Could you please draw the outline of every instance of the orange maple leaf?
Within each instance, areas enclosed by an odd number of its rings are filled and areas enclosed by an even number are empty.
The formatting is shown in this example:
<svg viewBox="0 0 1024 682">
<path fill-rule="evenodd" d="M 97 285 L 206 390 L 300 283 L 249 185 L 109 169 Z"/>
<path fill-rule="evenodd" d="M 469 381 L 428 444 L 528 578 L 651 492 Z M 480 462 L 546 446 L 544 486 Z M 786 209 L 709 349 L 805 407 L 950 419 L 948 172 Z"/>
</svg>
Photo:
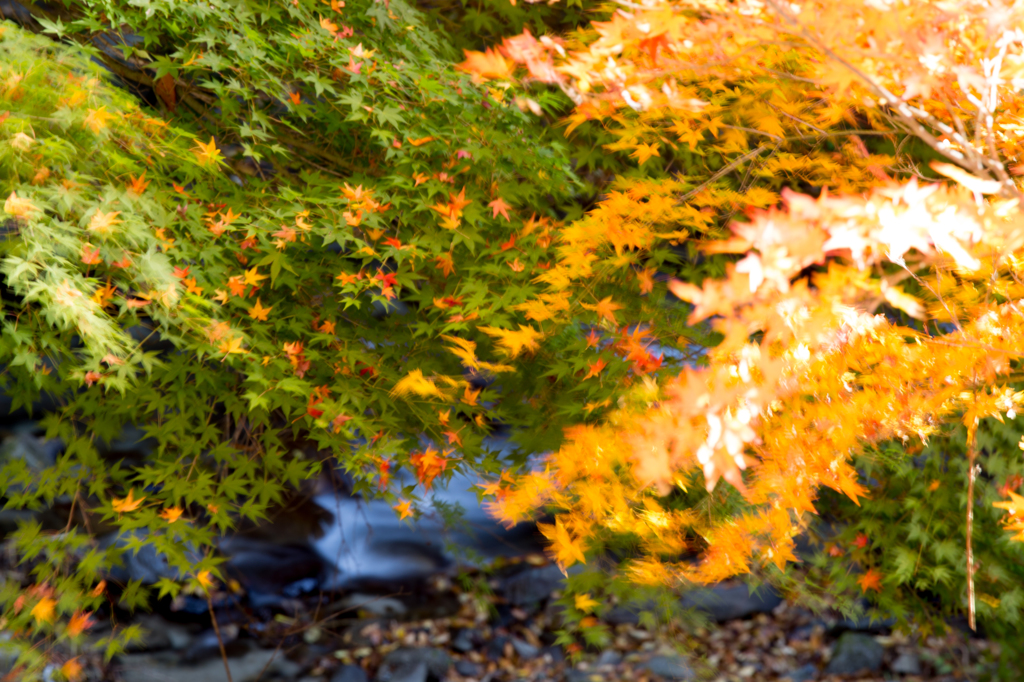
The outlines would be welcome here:
<svg viewBox="0 0 1024 682">
<path fill-rule="evenodd" d="M 125 499 L 112 499 L 112 507 L 113 511 L 120 513 L 135 511 L 141 504 L 145 497 L 142 497 L 136 500 L 134 497 L 134 489 L 131 489 Z"/>
<path fill-rule="evenodd" d="M 85 243 L 82 247 L 81 257 L 80 255 L 81 262 L 87 265 L 94 265 L 102 262 L 102 259 L 99 254 L 100 252 L 98 247 L 93 247 L 90 243 Z"/>
<path fill-rule="evenodd" d="M 602 358 L 593 363 L 589 365 L 589 370 L 583 379 L 585 380 L 597 375 L 608 365 Z"/>
<path fill-rule="evenodd" d="M 403 520 L 408 517 L 413 516 L 414 513 L 411 502 L 407 500 L 403 500 L 403 501 L 393 506 L 393 508 L 399 515 L 400 520 Z"/>
<path fill-rule="evenodd" d="M 564 572 L 566 568 L 578 562 L 584 564 L 586 560 L 582 544 L 579 540 L 573 538 L 564 524 L 561 517 L 557 517 L 554 524 L 537 523 L 537 527 L 550 543 L 550 549 L 560 569 Z"/>
<path fill-rule="evenodd" d="M 870 590 L 881 591 L 881 581 L 884 576 L 873 568 L 871 568 L 864 573 L 857 581 L 864 593 Z"/>
<path fill-rule="evenodd" d="M 258 297 L 255 305 L 250 308 L 248 313 L 250 318 L 260 321 L 266 321 L 269 313 L 272 311 L 273 307 L 262 307 L 260 299 Z"/>
<path fill-rule="evenodd" d="M 173 524 L 183 515 L 183 509 L 177 506 L 166 508 L 158 515 L 162 518 L 166 520 L 168 524 Z"/>
<path fill-rule="evenodd" d="M 489 47 L 485 52 L 470 51 L 464 50 L 465 61 L 457 65 L 456 68 L 471 74 L 475 82 L 480 83 L 490 79 L 506 79 L 510 77 L 515 66 L 511 61 L 507 60 L 498 52 Z"/>
<path fill-rule="evenodd" d="M 67 628 L 67 633 L 70 637 L 74 638 L 78 637 L 81 633 L 90 628 L 94 623 L 91 613 L 77 611 L 69 621 Z"/>
<path fill-rule="evenodd" d="M 42 597 L 31 610 L 31 614 L 37 623 L 52 622 L 54 618 L 55 612 L 56 601 L 48 597 Z"/>
<path fill-rule="evenodd" d="M 479 330 L 497 339 L 497 343 L 512 357 L 516 357 L 525 350 L 532 351 L 539 348 L 539 340 L 545 336 L 544 332 L 539 331 L 529 326 L 519 325 L 518 331 L 507 330 L 490 326 L 480 326 Z"/>
<path fill-rule="evenodd" d="M 611 296 L 601 299 L 596 305 L 582 304 L 585 309 L 595 311 L 602 319 L 606 319 L 614 324 L 618 322 L 615 316 L 615 311 L 621 309 L 622 306 L 613 302 Z"/>
<path fill-rule="evenodd" d="M 503 216 L 505 220 L 510 222 L 508 211 L 512 207 L 508 204 L 500 197 L 486 204 L 492 209 L 492 217 L 496 218 L 499 214 Z"/>
<path fill-rule="evenodd" d="M 60 668 L 60 672 L 63 677 L 70 682 L 76 682 L 82 677 L 83 667 L 78 661 L 78 656 L 65 662 Z"/>
<path fill-rule="evenodd" d="M 411 138 L 407 138 L 408 141 L 412 146 L 417 147 L 424 145 L 434 140 L 435 138 L 430 136 L 415 139 Z M 419 184 L 419 182 L 416 183 Z"/>
<path fill-rule="evenodd" d="M 430 489 L 433 481 L 439 474 L 445 470 L 448 462 L 446 457 L 433 448 L 428 446 L 424 452 L 414 454 L 410 456 L 410 462 L 416 469 L 416 474 L 419 481 L 426 489 Z"/>
</svg>

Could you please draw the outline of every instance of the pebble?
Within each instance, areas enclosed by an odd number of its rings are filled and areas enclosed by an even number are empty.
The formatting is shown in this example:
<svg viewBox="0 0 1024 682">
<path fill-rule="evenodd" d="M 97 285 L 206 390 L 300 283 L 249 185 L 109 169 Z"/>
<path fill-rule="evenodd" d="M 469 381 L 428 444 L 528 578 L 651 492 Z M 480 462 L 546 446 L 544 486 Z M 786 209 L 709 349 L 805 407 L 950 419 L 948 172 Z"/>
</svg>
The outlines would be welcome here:
<svg viewBox="0 0 1024 682">
<path fill-rule="evenodd" d="M 684 659 L 678 656 L 670 656 L 658 655 L 651 658 L 637 667 L 641 669 L 669 680 L 694 680 L 695 676 L 693 671 Z"/>
<path fill-rule="evenodd" d="M 916 653 L 910 652 L 904 652 L 899 655 L 891 665 L 890 668 L 894 673 L 910 675 L 921 675 L 921 670 L 920 659 Z"/>
<path fill-rule="evenodd" d="M 518 638 L 512 638 L 512 645 L 517 655 L 522 659 L 527 660 L 531 660 L 538 657 L 541 652 L 540 648 Z"/>
</svg>

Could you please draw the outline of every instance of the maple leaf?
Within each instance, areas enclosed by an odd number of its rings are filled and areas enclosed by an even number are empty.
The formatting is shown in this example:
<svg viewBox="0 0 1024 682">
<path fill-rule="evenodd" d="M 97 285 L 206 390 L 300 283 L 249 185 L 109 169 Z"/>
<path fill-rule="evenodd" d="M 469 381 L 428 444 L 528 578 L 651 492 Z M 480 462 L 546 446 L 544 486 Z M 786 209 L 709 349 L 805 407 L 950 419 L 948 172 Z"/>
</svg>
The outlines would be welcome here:
<svg viewBox="0 0 1024 682">
<path fill-rule="evenodd" d="M 602 359 L 600 359 L 590 365 L 587 373 L 584 377 L 584 380 L 588 379 L 601 373 L 608 364 Z"/>
<path fill-rule="evenodd" d="M 510 222 L 508 211 L 512 207 L 508 204 L 500 197 L 497 198 L 486 205 L 492 209 L 492 217 L 495 218 L 500 214 L 505 220 Z"/>
<path fill-rule="evenodd" d="M 434 140 L 435 138 L 430 136 L 415 139 L 411 138 L 407 138 L 408 143 L 415 147 L 419 147 L 424 145 Z M 420 184 L 420 180 L 417 179 L 417 185 Z M 426 179 L 424 176 L 424 180 Z"/>
<path fill-rule="evenodd" d="M 433 481 L 437 476 L 445 470 L 448 463 L 447 457 L 443 455 L 433 448 L 429 447 L 421 453 L 417 453 L 410 456 L 410 462 L 416 469 L 416 475 L 419 482 L 423 485 L 425 489 L 430 489 Z"/>
<path fill-rule="evenodd" d="M 489 326 L 480 326 L 479 330 L 497 339 L 498 344 L 512 357 L 516 357 L 525 350 L 532 351 L 539 348 L 539 340 L 545 337 L 545 333 L 528 326 L 519 325 L 519 329 L 515 331 Z"/>
<path fill-rule="evenodd" d="M 591 597 L 589 593 L 575 595 L 574 604 L 577 610 L 586 613 L 593 611 L 600 603 Z"/>
<path fill-rule="evenodd" d="M 321 16 L 319 22 L 320 26 L 324 29 L 333 34 L 338 33 L 339 29 L 338 25 L 333 22 L 332 21 Z"/>
<path fill-rule="evenodd" d="M 458 432 L 449 430 L 445 430 L 442 435 L 444 435 L 448 441 L 449 444 L 455 443 L 457 446 L 462 447 L 462 441 L 461 437 Z"/>
<path fill-rule="evenodd" d="M 63 677 L 70 682 L 76 682 L 82 677 L 83 671 L 83 667 L 78 658 L 76 657 L 66 661 L 60 668 L 60 672 Z"/>
<path fill-rule="evenodd" d="M 649 144 L 643 144 L 636 146 L 634 152 L 630 154 L 631 157 L 637 159 L 640 165 L 642 165 L 653 156 L 660 157 L 659 146 L 657 143 L 651 143 Z"/>
<path fill-rule="evenodd" d="M 870 568 L 856 580 L 864 593 L 868 592 L 870 590 L 874 590 L 877 592 L 881 592 L 881 581 L 884 576 L 873 568 Z"/>
<path fill-rule="evenodd" d="M 610 296 L 602 299 L 595 305 L 581 304 L 586 309 L 597 312 L 600 318 L 605 319 L 614 324 L 618 322 L 615 316 L 615 311 L 621 309 L 622 306 L 613 302 Z"/>
<path fill-rule="evenodd" d="M 94 247 L 88 243 L 83 244 L 80 259 L 83 264 L 90 265 L 94 265 L 102 262 L 102 259 L 99 254 L 100 252 L 98 247 Z"/>
<path fill-rule="evenodd" d="M 113 114 L 107 111 L 105 106 L 102 106 L 97 109 L 88 109 L 86 118 L 83 121 L 83 125 L 88 128 L 94 133 L 98 133 L 107 128 L 109 119 L 113 118 Z"/>
<path fill-rule="evenodd" d="M 201 166 L 216 165 L 222 162 L 223 158 L 216 145 L 214 138 L 212 136 L 207 144 L 197 141 L 192 151 Z"/>
<path fill-rule="evenodd" d="M 158 515 L 162 518 L 166 520 L 168 524 L 173 524 L 183 515 L 183 509 L 177 506 L 166 508 Z"/>
<path fill-rule="evenodd" d="M 94 623 L 91 613 L 76 611 L 69 621 L 66 631 L 69 637 L 76 638 L 85 631 L 91 628 Z"/>
<path fill-rule="evenodd" d="M 572 537 L 563 522 L 561 517 L 556 517 L 554 524 L 537 523 L 537 527 L 550 543 L 550 549 L 560 569 L 565 573 L 568 567 L 578 562 L 585 563 L 586 561 L 582 543 Z"/>
<path fill-rule="evenodd" d="M 31 610 L 31 614 L 37 624 L 42 623 L 49 623 L 53 621 L 55 614 L 56 601 L 48 597 L 42 597 Z"/>
<path fill-rule="evenodd" d="M 257 266 L 245 271 L 244 280 L 247 285 L 251 285 L 255 287 L 258 287 L 261 281 L 268 277 L 265 275 L 259 275 Z"/>
<path fill-rule="evenodd" d="M 233 338 L 224 340 L 218 345 L 217 349 L 219 352 L 224 354 L 225 358 L 232 354 L 241 354 L 246 352 L 242 346 L 242 337 L 235 337 Z"/>
<path fill-rule="evenodd" d="M 653 275 L 655 274 L 655 270 L 651 269 L 645 269 L 637 272 L 637 279 L 640 285 L 640 294 L 647 294 L 653 291 L 654 284 Z"/>
<path fill-rule="evenodd" d="M 395 385 L 390 392 L 393 397 L 403 397 L 411 393 L 422 396 L 432 396 L 440 398 L 443 400 L 450 400 L 451 398 L 442 392 L 433 379 L 427 379 L 419 368 L 410 372 L 398 382 Z"/>
<path fill-rule="evenodd" d="M 414 511 L 411 502 L 408 500 L 403 500 L 392 507 L 399 515 L 399 519 L 401 520 L 414 515 Z"/>
<path fill-rule="evenodd" d="M 260 321 L 266 321 L 269 314 L 272 311 L 273 307 L 262 307 L 260 299 L 258 297 L 255 305 L 250 308 L 248 312 L 250 318 Z"/>
<path fill-rule="evenodd" d="M 145 179 L 146 175 L 145 170 L 139 177 L 131 176 L 131 180 L 127 185 L 127 190 L 136 196 L 141 196 L 150 183 Z"/>
<path fill-rule="evenodd" d="M 113 510 L 118 513 L 123 513 L 137 510 L 145 498 L 144 496 L 138 499 L 134 499 L 134 489 L 131 489 L 125 499 L 113 499 L 111 506 Z"/>
<path fill-rule="evenodd" d="M 515 67 L 514 63 L 506 59 L 498 52 L 491 47 L 482 52 L 464 50 L 465 60 L 455 67 L 472 75 L 474 81 L 478 83 L 493 79 L 509 79 Z"/>
<path fill-rule="evenodd" d="M 27 218 L 39 209 L 31 201 L 17 197 L 16 192 L 12 192 L 5 201 L 4 210 L 7 214 L 19 217 Z"/>
</svg>

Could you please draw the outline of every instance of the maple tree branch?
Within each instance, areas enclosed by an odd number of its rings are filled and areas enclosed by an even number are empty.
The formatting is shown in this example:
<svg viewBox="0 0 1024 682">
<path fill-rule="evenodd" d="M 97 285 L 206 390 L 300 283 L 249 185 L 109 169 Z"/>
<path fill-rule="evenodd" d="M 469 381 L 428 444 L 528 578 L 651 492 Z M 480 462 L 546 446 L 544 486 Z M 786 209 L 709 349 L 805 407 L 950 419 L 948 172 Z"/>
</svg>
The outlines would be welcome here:
<svg viewBox="0 0 1024 682">
<path fill-rule="evenodd" d="M 777 0 L 764 0 L 767 4 L 788 23 L 798 28 L 801 36 L 858 77 L 880 100 L 881 105 L 889 108 L 906 127 L 935 151 L 951 161 L 980 177 L 990 177 L 990 173 L 998 174 L 994 168 L 1003 166 L 1000 162 L 985 157 L 974 149 L 970 142 L 946 124 L 938 120 L 931 114 L 902 100 L 855 65 L 837 53 L 799 23 L 795 16 L 783 9 Z M 955 140 L 961 146 L 961 150 L 955 150 L 940 141 L 926 128 L 922 122 L 932 126 Z M 1014 183 L 1003 183 L 1001 194 L 1007 197 L 1022 196 Z"/>
<path fill-rule="evenodd" d="M 685 202 L 701 192 L 711 184 L 730 172 L 746 161 L 758 155 L 769 148 L 768 145 L 761 145 L 753 150 L 734 160 L 718 171 L 707 180 L 685 194 L 678 201 Z"/>
<path fill-rule="evenodd" d="M 975 424 L 970 424 L 968 428 L 968 486 L 966 524 L 966 549 L 967 571 L 968 605 L 968 623 L 972 631 L 976 631 L 976 611 L 974 573 L 975 569 L 972 538 L 974 494 L 976 475 L 976 449 Z"/>
</svg>

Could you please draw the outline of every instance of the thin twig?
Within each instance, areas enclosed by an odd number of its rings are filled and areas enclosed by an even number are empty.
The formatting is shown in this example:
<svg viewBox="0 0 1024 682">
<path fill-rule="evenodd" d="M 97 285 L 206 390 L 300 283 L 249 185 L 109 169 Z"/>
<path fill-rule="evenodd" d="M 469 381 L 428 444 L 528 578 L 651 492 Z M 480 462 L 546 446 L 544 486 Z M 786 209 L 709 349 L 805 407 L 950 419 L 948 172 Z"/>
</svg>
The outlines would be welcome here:
<svg viewBox="0 0 1024 682">
<path fill-rule="evenodd" d="M 769 148 L 767 145 L 762 145 L 734 160 L 718 171 L 707 180 L 697 187 L 688 192 L 680 198 L 680 202 L 684 203 L 701 192 L 711 184 L 730 172 L 749 159 L 758 155 Z"/>
<path fill-rule="evenodd" d="M 211 620 L 218 643 L 228 682 L 233 682 L 225 646 L 221 634 L 214 609 L 211 594 L 207 591 L 206 595 L 209 612 L 211 616 Z"/>
<path fill-rule="evenodd" d="M 976 441 L 975 437 L 977 424 L 977 418 L 974 422 L 968 425 L 968 486 L 966 525 L 966 548 L 967 570 L 968 604 L 968 623 L 972 631 L 976 631 L 976 610 L 974 576 L 975 569 L 973 553 L 972 535 L 973 521 L 974 493 L 976 474 Z"/>
</svg>

